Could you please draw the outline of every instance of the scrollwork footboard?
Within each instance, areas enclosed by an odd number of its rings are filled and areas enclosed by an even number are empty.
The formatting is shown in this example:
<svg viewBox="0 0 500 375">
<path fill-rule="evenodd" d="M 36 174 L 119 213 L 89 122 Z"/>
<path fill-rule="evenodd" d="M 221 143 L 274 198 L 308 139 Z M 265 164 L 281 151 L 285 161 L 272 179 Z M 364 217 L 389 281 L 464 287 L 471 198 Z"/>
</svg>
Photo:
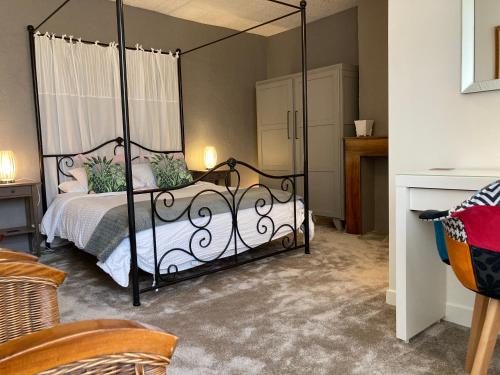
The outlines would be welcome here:
<svg viewBox="0 0 500 375">
<path fill-rule="evenodd" d="M 155 189 L 134 193 L 150 195 L 154 261 L 154 277 L 153 286 L 141 290 L 146 291 L 187 279 L 229 268 L 283 252 L 304 247 L 303 241 L 299 241 L 299 228 L 306 216 L 304 212 L 302 198 L 297 195 L 297 184 L 304 174 L 274 176 L 263 172 L 244 162 L 231 158 L 207 172 L 192 182 L 169 190 Z M 227 173 L 224 186 L 213 186 L 200 185 L 193 195 L 187 197 L 179 191 L 204 179 L 212 173 L 221 170 Z M 183 239 L 172 243 L 158 243 L 157 232 L 160 226 L 180 222 L 184 223 L 182 232 L 178 237 Z M 267 184 L 261 182 L 242 188 L 239 166 L 252 170 L 270 182 Z M 230 186 L 228 181 L 233 181 L 234 185 Z"/>
</svg>

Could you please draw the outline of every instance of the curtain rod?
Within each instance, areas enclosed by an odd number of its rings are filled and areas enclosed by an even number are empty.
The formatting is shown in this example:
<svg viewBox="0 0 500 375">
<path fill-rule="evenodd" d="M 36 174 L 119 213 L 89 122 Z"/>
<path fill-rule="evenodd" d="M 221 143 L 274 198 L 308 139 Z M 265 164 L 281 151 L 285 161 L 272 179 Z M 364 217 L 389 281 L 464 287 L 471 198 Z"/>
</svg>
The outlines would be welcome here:
<svg viewBox="0 0 500 375">
<path fill-rule="evenodd" d="M 43 20 L 38 26 L 34 27 L 35 32 L 36 31 L 51 18 L 61 10 L 65 5 L 71 1 L 72 0 L 66 0 L 60 5 Z M 300 7 L 280 0 L 268 0 L 266 1 L 289 7 L 299 10 L 301 9 Z"/>
<path fill-rule="evenodd" d="M 267 1 L 278 4 L 286 6 L 297 9 L 301 10 L 300 6 L 297 6 L 283 1 L 277 0 L 267 0 Z"/>
<path fill-rule="evenodd" d="M 90 41 L 77 38 L 73 38 L 73 41 L 77 41 L 82 43 L 84 44 L 88 44 L 97 45 L 105 47 L 109 47 L 110 44 L 97 41 L 95 42 Z M 180 49 L 176 49 L 175 51 L 168 51 L 170 52 L 165 51 L 155 50 L 154 53 L 158 53 L 168 55 L 172 53 L 172 54 L 179 53 L 180 55 Z M 50 37 L 55 37 L 53 38 L 68 40 L 69 42 L 69 37 L 67 36 L 64 38 L 61 36 L 49 33 Z M 125 49 L 132 50 L 139 50 L 135 47 L 126 46 Z M 141 50 L 139 51 L 152 53 L 151 49 L 138 49 Z M 45 34 L 39 33 L 43 36 Z"/>
<path fill-rule="evenodd" d="M 58 7 L 42 21 L 39 25 L 34 28 L 35 32 L 37 30 L 51 18 L 68 3 L 72 0 L 66 0 Z"/>
<path fill-rule="evenodd" d="M 300 7 L 299 10 L 297 10 L 279 17 L 273 19 L 265 22 L 261 24 L 248 28 L 221 38 L 204 44 L 185 51 L 186 52 L 181 52 L 181 55 L 183 55 L 200 49 L 217 43 L 249 31 L 253 30 L 260 27 L 274 22 L 288 17 L 301 12 Z M 274 0 L 267 0 L 270 1 L 274 2 Z"/>
<path fill-rule="evenodd" d="M 266 0 L 269 2 L 275 3 L 297 9 L 297 10 L 292 12 L 260 24 L 235 33 L 229 35 L 211 42 L 206 43 L 183 52 L 182 53 L 179 48 L 175 51 L 180 55 L 181 55 L 196 51 L 197 50 L 217 43 L 228 39 L 241 34 L 247 32 L 274 22 L 293 15 L 298 13 L 301 11 L 301 7 L 278 0 Z M 36 27 L 33 27 L 33 32 L 39 31 L 37 30 L 63 8 L 63 7 L 72 0 L 66 0 L 60 5 Z M 85 40 L 77 39 L 81 42 L 85 44 L 94 44 L 102 46 L 109 46 L 109 44 L 98 42 L 93 42 Z M 133 50 L 137 50 L 137 48 L 126 46 L 125 45 L 125 49 Z M 52 35 L 56 38 L 63 39 L 62 36 Z M 169 52 L 159 52 L 162 54 L 169 54 Z M 146 52 L 150 52 L 152 51 L 144 50 Z"/>
<path fill-rule="evenodd" d="M 252 27 L 248 28 L 218 39 L 193 48 L 181 53 L 181 49 L 176 49 L 176 51 L 179 55 L 183 55 L 203 48 L 220 42 L 239 35 L 274 22 L 291 16 L 297 14 L 301 12 L 300 7 L 299 10 L 294 11 L 273 19 Z M 82 43 L 87 44 L 93 44 L 105 47 L 109 47 L 109 43 L 105 43 L 97 41 L 94 42 L 78 38 L 77 40 Z M 55 34 L 49 34 L 53 37 L 59 39 L 64 39 L 63 37 Z M 125 46 L 125 49 L 134 50 L 138 48 L 134 47 Z M 72 0 L 66 0 L 58 9 L 62 8 L 65 4 Z M 165 54 L 169 54 L 171 53 L 162 51 L 158 53 Z M 268 1 L 281 3 L 277 0 L 267 0 Z M 152 51 L 145 49 L 144 52 L 152 52 Z M 38 28 L 33 28 L 34 33 Z M 294 8 L 296 7 L 289 4 L 287 4 Z M 39 26 L 43 24 L 43 23 L 47 21 L 43 21 Z M 52 13 L 55 14 L 57 10 Z M 49 16 L 46 20 L 48 20 Z"/>
</svg>

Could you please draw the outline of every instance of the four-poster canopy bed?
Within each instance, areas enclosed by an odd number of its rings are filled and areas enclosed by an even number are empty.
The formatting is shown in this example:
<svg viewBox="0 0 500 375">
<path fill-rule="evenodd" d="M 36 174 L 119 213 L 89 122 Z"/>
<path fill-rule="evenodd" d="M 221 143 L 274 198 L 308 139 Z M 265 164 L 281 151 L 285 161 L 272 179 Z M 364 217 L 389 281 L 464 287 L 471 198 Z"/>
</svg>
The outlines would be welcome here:
<svg viewBox="0 0 500 375">
<path fill-rule="evenodd" d="M 75 160 L 82 155 L 93 155 L 110 146 L 114 156 L 123 148 L 126 186 L 126 207 L 121 217 L 110 217 L 107 225 L 118 231 L 113 225 L 123 217 L 126 236 L 110 257 L 119 262 L 129 262 L 130 271 L 126 273 L 127 281 L 130 274 L 134 306 L 140 305 L 140 293 L 153 290 L 185 280 L 234 267 L 288 251 L 303 248 L 308 254 L 311 228 L 309 217 L 308 173 L 307 54 L 306 27 L 306 1 L 301 1 L 299 6 L 276 0 L 263 0 L 293 9 L 293 11 L 277 18 L 185 51 L 176 50 L 177 78 L 178 92 L 174 94 L 178 108 L 166 112 L 176 112 L 179 126 L 180 148 L 156 148 L 143 145 L 131 136 L 129 80 L 127 73 L 127 53 L 140 48 L 125 47 L 123 0 L 116 0 L 116 14 L 118 43 L 113 45 L 118 54 L 119 74 L 119 92 L 122 134 L 92 147 L 62 152 L 49 152 L 45 150 L 47 130 L 42 115 L 38 70 L 41 63 L 37 59 L 37 46 L 35 39 L 40 37 L 38 30 L 71 0 L 66 0 L 36 27 L 28 26 L 39 154 L 43 211 L 46 217 L 65 216 L 57 207 L 69 207 L 72 197 L 57 199 L 48 207 L 50 184 L 46 163 L 51 159 L 55 168 L 51 175 L 57 179 L 58 186 L 63 178 L 72 176 L 67 170 L 75 165 Z M 230 158 L 193 180 L 171 188 L 134 189 L 134 161 L 141 156 L 132 154 L 133 150 L 151 155 L 172 155 L 185 152 L 181 59 L 190 53 L 292 15 L 301 13 L 303 133 L 303 173 L 280 176 L 267 174 L 245 162 Z M 78 211 L 76 216 L 89 214 L 90 210 L 102 211 L 99 217 L 103 222 L 107 215 L 97 202 L 99 197 L 87 195 L 87 200 L 78 195 L 79 203 L 71 209 Z M 279 189 L 275 190 L 260 182 L 244 188 L 240 186 L 240 168 L 247 168 L 268 181 L 275 181 Z M 201 182 L 207 176 L 222 169 L 226 174 L 226 184 L 219 187 Z M 140 287 L 139 268 L 152 274 L 152 284 Z M 297 195 L 297 185 L 303 181 L 303 199 Z M 80 43 L 104 46 L 108 44 L 78 40 Z M 106 201 L 113 201 L 108 208 L 117 206 L 116 199 L 108 196 Z M 72 241 L 83 236 L 79 231 L 72 237 L 64 237 Z M 88 224 L 72 218 L 78 227 Z M 103 260 L 101 268 L 114 266 Z M 58 38 L 64 41 L 65 36 L 51 35 L 51 39 Z M 85 248 L 85 243 L 77 244 L 78 248 Z M 230 187 L 231 176 L 236 186 Z M 161 55 L 168 52 L 155 51 Z"/>
</svg>

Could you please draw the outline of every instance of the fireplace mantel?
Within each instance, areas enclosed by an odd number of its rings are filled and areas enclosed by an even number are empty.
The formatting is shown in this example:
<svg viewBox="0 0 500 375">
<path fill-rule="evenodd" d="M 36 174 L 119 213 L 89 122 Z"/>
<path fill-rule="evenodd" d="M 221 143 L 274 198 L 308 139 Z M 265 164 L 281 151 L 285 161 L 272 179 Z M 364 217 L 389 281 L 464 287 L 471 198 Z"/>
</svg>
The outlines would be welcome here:
<svg viewBox="0 0 500 375">
<path fill-rule="evenodd" d="M 345 161 L 346 217 L 346 232 L 352 234 L 361 234 L 362 228 L 361 175 L 361 158 L 366 157 L 388 157 L 388 137 L 379 137 L 371 136 L 369 137 L 344 137 L 345 147 Z"/>
</svg>

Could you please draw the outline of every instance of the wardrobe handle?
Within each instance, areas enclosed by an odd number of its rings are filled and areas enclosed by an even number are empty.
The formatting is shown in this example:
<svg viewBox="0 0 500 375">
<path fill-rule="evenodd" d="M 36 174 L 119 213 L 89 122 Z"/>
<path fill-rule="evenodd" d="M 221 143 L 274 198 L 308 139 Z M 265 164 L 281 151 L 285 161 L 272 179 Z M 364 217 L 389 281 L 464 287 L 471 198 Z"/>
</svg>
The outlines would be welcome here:
<svg viewBox="0 0 500 375">
<path fill-rule="evenodd" d="M 290 139 L 290 111 L 287 111 L 287 138 Z"/>
<path fill-rule="evenodd" d="M 294 113 L 294 123 L 295 135 L 295 139 L 298 140 L 299 138 L 297 124 L 297 115 L 299 111 L 297 109 Z"/>
</svg>

